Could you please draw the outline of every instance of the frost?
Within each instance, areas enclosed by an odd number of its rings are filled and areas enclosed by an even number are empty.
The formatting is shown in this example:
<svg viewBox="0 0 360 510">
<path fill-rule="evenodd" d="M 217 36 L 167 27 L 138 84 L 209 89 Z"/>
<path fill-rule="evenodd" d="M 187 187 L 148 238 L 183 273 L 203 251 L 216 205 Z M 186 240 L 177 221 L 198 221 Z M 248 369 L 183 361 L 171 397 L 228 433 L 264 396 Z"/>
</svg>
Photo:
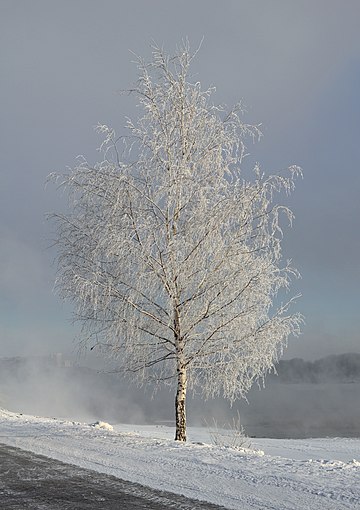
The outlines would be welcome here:
<svg viewBox="0 0 360 510">
<path fill-rule="evenodd" d="M 186 45 L 171 59 L 158 48 L 154 48 L 152 62 L 138 61 L 139 79 L 133 93 L 143 112 L 137 121 L 127 120 L 128 136 L 119 140 L 113 129 L 101 124 L 97 129 L 104 138 L 100 151 L 104 159 L 94 166 L 82 158 L 76 168 L 57 179 L 70 197 L 70 213 L 53 215 L 57 230 L 55 242 L 58 249 L 58 275 L 56 286 L 62 298 L 72 300 L 76 308 L 75 318 L 83 325 L 82 342 L 105 353 L 115 361 L 115 370 L 124 370 L 141 384 L 162 382 L 176 386 L 176 439 L 186 440 L 185 400 L 187 389 L 200 391 L 204 398 L 222 395 L 231 401 L 244 396 L 255 381 L 260 379 L 272 368 L 285 347 L 289 335 L 299 335 L 303 316 L 290 312 L 294 297 L 281 302 L 278 294 L 289 290 L 292 279 L 299 276 L 289 261 L 282 261 L 283 218 L 290 225 L 294 216 L 289 209 L 274 202 L 276 194 L 292 192 L 301 170 L 293 165 L 284 175 L 266 175 L 259 165 L 255 166 L 252 178 L 246 179 L 242 171 L 247 139 L 257 139 L 261 134 L 258 127 L 243 123 L 241 104 L 229 110 L 211 104 L 212 89 L 203 90 L 198 82 L 189 82 L 189 67 L 193 57 Z"/>
</svg>

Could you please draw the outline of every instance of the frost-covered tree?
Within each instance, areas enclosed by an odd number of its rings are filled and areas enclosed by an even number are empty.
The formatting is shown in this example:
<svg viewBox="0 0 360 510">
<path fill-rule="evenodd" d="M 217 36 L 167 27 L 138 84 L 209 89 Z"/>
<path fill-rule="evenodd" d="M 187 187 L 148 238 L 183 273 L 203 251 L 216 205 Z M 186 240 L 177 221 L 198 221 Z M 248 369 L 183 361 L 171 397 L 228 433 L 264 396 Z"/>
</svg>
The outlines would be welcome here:
<svg viewBox="0 0 360 510">
<path fill-rule="evenodd" d="M 241 104 L 228 111 L 211 103 L 212 89 L 203 90 L 199 82 L 193 83 L 189 77 L 189 67 L 193 58 L 187 46 L 183 46 L 172 59 L 155 47 L 151 62 L 137 61 L 139 76 L 136 87 L 130 91 L 136 98 L 142 113 L 137 121 L 127 120 L 128 136 L 118 139 L 112 129 L 100 124 L 97 129 L 103 136 L 102 161 L 92 167 L 84 158 L 69 174 L 54 176 L 69 195 L 71 207 L 68 213 L 51 215 L 56 222 L 56 240 L 58 251 L 58 271 L 57 286 L 62 297 L 74 301 L 76 318 L 81 321 L 84 342 L 91 341 L 116 360 L 116 364 L 143 383 L 164 381 L 175 385 L 176 440 L 186 441 L 186 421 L 185 404 L 187 389 L 197 389 L 205 398 L 221 395 L 231 400 L 244 396 L 254 382 L 265 375 L 275 364 L 290 334 L 299 334 L 302 317 L 288 312 L 292 299 L 281 305 L 278 294 L 281 289 L 288 289 L 291 278 L 298 275 L 289 262 L 282 264 L 281 246 L 282 234 L 280 218 L 282 214 L 291 222 L 292 214 L 288 208 L 274 204 L 274 195 L 282 191 L 289 193 L 300 170 L 290 166 L 286 176 L 276 175 L 266 176 L 257 165 L 251 179 L 245 179 L 241 170 L 246 138 L 260 136 L 259 128 L 242 123 Z"/>
</svg>

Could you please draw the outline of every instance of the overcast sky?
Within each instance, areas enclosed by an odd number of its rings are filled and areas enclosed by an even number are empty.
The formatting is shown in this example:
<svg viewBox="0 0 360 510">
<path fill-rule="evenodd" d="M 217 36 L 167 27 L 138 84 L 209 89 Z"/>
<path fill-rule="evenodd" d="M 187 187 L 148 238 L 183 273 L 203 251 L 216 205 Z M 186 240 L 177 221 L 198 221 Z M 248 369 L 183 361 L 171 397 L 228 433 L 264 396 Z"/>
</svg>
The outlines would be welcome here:
<svg viewBox="0 0 360 510">
<path fill-rule="evenodd" d="M 130 51 L 150 57 L 150 41 L 154 40 L 170 52 L 187 36 L 194 49 L 204 40 L 193 67 L 196 77 L 204 86 L 215 85 L 217 89 L 214 101 L 230 105 L 243 98 L 248 107 L 247 123 L 262 123 L 264 136 L 261 142 L 248 149 L 269 173 L 296 163 L 304 169 L 304 180 L 299 183 L 290 203 L 296 215 L 293 231 L 286 231 L 285 253 L 304 276 L 294 289 L 304 294 L 296 308 L 306 316 L 306 325 L 301 339 L 290 341 L 287 357 L 301 356 L 310 359 L 341 352 L 360 352 L 359 314 L 360 264 L 359 222 L 360 202 L 359 136 L 360 104 L 360 2 L 356 0 L 184 0 L 180 1 L 161 0 L 0 0 L 0 324 L 0 357 L 34 353 L 67 352 L 74 347 L 75 330 L 71 324 L 71 308 L 62 305 L 52 292 L 54 278 L 53 253 L 46 249 L 51 229 L 44 218 L 44 213 L 61 208 L 62 200 L 52 188 L 44 189 L 45 177 L 52 171 L 60 172 L 73 165 L 78 154 L 85 154 L 89 161 L 96 161 L 99 140 L 92 127 L 99 122 L 109 124 L 121 132 L 125 115 L 137 116 L 131 97 L 119 95 L 119 90 L 129 88 L 137 78 Z"/>
</svg>

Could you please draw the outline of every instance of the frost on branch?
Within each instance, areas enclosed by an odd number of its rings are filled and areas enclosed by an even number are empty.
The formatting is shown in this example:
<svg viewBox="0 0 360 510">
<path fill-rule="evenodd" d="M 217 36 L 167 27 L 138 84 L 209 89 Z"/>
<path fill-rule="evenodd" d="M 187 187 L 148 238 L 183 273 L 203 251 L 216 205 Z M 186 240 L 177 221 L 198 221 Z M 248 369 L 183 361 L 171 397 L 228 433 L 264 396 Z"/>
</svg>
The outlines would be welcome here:
<svg viewBox="0 0 360 510">
<path fill-rule="evenodd" d="M 256 165 L 252 180 L 246 180 L 240 172 L 247 138 L 260 137 L 259 128 L 243 123 L 241 105 L 227 111 L 211 104 L 211 89 L 203 91 L 199 82 L 193 83 L 188 77 L 192 54 L 185 46 L 173 59 L 154 47 L 152 62 L 138 61 L 139 79 L 136 88 L 132 91 L 143 114 L 138 120 L 127 120 L 128 136 L 119 140 L 113 130 L 103 125 L 97 127 L 104 139 L 100 149 L 104 159 L 93 167 L 84 159 L 70 172 L 57 178 L 70 197 L 71 211 L 66 215 L 55 214 L 58 261 L 57 288 L 63 298 L 72 300 L 83 329 L 83 341 L 98 346 L 116 361 L 117 366 L 126 370 L 141 382 L 156 381 L 173 382 L 176 387 L 177 439 L 184 439 L 186 388 L 195 388 L 206 397 L 222 394 L 230 400 L 244 396 L 253 383 L 273 367 L 289 336 L 299 334 L 302 318 L 300 314 L 289 312 L 292 300 L 277 306 L 279 291 L 288 290 L 292 278 L 299 275 L 290 263 L 283 263 L 281 249 L 283 218 L 292 223 L 292 211 L 273 202 L 277 194 L 292 192 L 296 177 L 302 173 L 298 167 L 291 167 L 286 175 L 267 175 Z"/>
</svg>

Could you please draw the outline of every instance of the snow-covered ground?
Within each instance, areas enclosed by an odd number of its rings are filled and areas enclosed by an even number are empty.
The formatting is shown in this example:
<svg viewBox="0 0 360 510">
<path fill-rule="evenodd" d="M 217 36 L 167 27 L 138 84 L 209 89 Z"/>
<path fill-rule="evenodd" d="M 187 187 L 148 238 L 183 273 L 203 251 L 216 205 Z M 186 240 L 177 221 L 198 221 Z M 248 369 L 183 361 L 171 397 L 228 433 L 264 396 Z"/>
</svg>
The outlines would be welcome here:
<svg viewBox="0 0 360 510">
<path fill-rule="evenodd" d="M 76 422 L 23 415 L 0 409 L 0 443 L 14 446 L 63 461 L 152 487 L 223 505 L 230 509 L 249 510 L 264 509 L 281 510 L 335 510 L 360 508 L 360 439 L 331 438 L 298 440 L 262 439 L 252 440 L 252 449 L 239 450 L 212 445 L 208 430 L 199 428 L 190 428 L 188 432 L 189 442 L 184 444 L 173 441 L 173 428 L 161 426 L 144 426 L 114 425 L 113 430 L 105 424 L 95 426 Z"/>
</svg>

